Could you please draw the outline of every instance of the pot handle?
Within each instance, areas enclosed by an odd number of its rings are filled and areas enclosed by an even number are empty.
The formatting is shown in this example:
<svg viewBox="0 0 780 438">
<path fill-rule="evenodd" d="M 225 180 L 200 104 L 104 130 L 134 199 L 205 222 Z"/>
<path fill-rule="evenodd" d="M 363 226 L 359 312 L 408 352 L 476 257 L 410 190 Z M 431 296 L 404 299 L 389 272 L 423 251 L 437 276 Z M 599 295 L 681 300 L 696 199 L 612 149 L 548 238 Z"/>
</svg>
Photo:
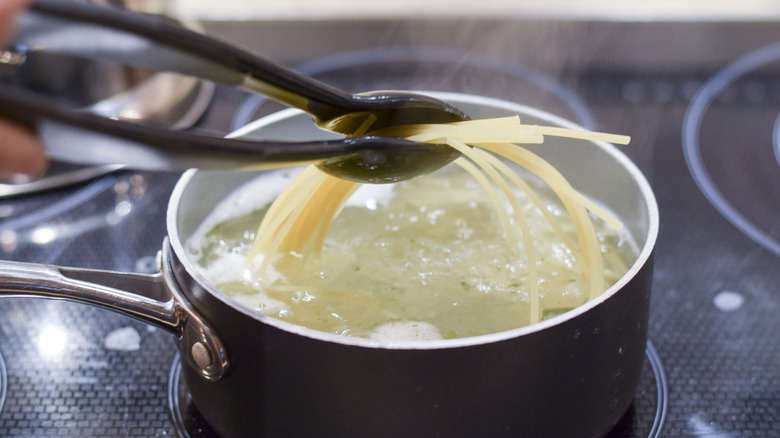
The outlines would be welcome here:
<svg viewBox="0 0 780 438">
<path fill-rule="evenodd" d="M 63 299 L 94 305 L 116 311 L 155 325 L 172 333 L 177 337 L 180 350 L 185 361 L 204 378 L 210 381 L 217 381 L 226 374 L 228 367 L 227 352 L 221 339 L 213 328 L 195 311 L 180 291 L 172 275 L 170 249 L 167 239 L 158 258 L 159 273 L 153 274 L 142 274 L 55 266 L 20 262 L 0 261 L 0 297 L 37 297 Z"/>
</svg>

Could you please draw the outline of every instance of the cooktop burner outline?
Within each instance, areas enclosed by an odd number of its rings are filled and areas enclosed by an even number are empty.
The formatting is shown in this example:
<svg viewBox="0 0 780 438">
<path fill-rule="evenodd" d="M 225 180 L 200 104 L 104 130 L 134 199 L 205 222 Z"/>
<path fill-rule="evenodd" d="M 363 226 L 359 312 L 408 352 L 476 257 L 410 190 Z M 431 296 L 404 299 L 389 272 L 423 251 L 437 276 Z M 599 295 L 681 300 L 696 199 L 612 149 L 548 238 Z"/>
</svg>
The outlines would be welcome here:
<svg viewBox="0 0 780 438">
<path fill-rule="evenodd" d="M 7 372 L 4 360 L 1 351 L 0 354 L 0 413 L 2 412 L 7 392 Z"/>
<path fill-rule="evenodd" d="M 774 124 L 773 129 L 772 141 L 774 154 L 777 161 L 778 166 L 780 166 L 780 114 L 779 112 Z"/>
<path fill-rule="evenodd" d="M 522 79 L 555 97 L 573 112 L 576 118 L 575 122 L 590 130 L 595 130 L 597 126 L 595 118 L 583 100 L 571 89 L 552 76 L 520 63 L 485 55 L 480 55 L 456 49 L 439 47 L 396 47 L 388 46 L 342 52 L 318 58 L 297 65 L 294 69 L 299 72 L 313 76 L 342 69 L 381 62 L 403 62 L 418 61 L 443 63 L 450 62 L 460 65 L 469 65 Z M 235 130 L 252 121 L 252 116 L 268 99 L 261 95 L 249 95 L 239 106 L 231 122 L 231 130 Z"/>
<path fill-rule="evenodd" d="M 183 437 L 187 436 L 186 427 L 184 423 L 180 400 L 179 391 L 181 368 L 181 362 L 180 357 L 177 353 L 173 360 L 169 371 L 168 382 L 168 394 L 167 401 L 170 414 L 176 430 L 179 437 Z"/>
<path fill-rule="evenodd" d="M 668 405 L 668 385 L 666 375 L 659 355 L 652 342 L 648 339 L 645 352 L 655 378 L 657 395 L 655 419 L 648 434 L 648 438 L 653 438 L 660 437 L 661 431 L 665 422 Z"/>
<path fill-rule="evenodd" d="M 217 438 L 217 435 L 203 419 L 190 413 L 184 412 L 187 407 L 181 398 L 189 394 L 182 377 L 182 366 L 180 356 L 178 353 L 172 361 L 168 378 L 168 407 L 173 424 L 179 438 L 201 438 L 212 437 Z M 198 435 L 193 436 L 190 432 L 193 427 L 197 429 Z M 194 406 L 189 407 L 194 410 Z M 185 418 L 186 415 L 191 418 Z"/>
<path fill-rule="evenodd" d="M 168 376 L 168 408 L 177 433 L 180 438 L 204 438 L 217 437 L 216 433 L 210 428 L 203 418 L 199 416 L 194 405 L 190 405 L 191 400 L 183 400 L 189 393 L 182 375 L 182 366 L 180 357 L 177 353 L 171 364 Z M 660 437 L 666 418 L 668 403 L 668 383 L 661 359 L 652 342 L 647 340 L 645 352 L 646 362 L 652 372 L 652 379 L 655 384 L 655 413 L 652 424 L 647 432 L 647 438 L 656 438 Z M 637 397 L 641 394 L 637 390 Z"/>
<path fill-rule="evenodd" d="M 699 188 L 713 206 L 733 225 L 757 243 L 775 254 L 780 256 L 780 242 L 755 224 L 733 205 L 717 187 L 704 162 L 699 141 L 701 124 L 706 113 L 710 106 L 726 88 L 748 73 L 769 64 L 780 60 L 780 41 L 750 52 L 718 71 L 704 83 L 694 96 L 684 116 L 682 137 L 683 151 L 688 168 Z M 775 156 L 780 160 L 778 141 L 778 129 L 776 121 L 772 138 Z"/>
<path fill-rule="evenodd" d="M 55 218 L 68 211 L 78 206 L 88 202 L 115 185 L 116 181 L 116 176 L 110 175 L 104 177 L 97 179 L 64 198 L 22 215 L 4 220 L 0 226 L 0 231 L 5 230 L 12 230 L 18 232 L 32 227 L 50 219 Z"/>
</svg>

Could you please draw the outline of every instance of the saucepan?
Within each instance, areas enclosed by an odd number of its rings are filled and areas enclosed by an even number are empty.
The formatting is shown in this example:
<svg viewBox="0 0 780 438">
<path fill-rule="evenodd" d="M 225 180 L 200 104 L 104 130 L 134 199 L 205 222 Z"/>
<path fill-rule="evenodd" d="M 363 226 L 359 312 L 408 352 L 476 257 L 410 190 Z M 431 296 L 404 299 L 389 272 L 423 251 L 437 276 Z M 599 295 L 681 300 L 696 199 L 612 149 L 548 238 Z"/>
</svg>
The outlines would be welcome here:
<svg viewBox="0 0 780 438">
<path fill-rule="evenodd" d="M 174 333 L 184 364 L 182 372 L 199 412 L 221 436 L 231 437 L 600 437 L 614 427 L 632 403 L 643 366 L 651 291 L 653 253 L 659 226 L 658 209 L 651 187 L 636 166 L 614 146 L 600 142 L 551 139 L 535 150 L 559 169 L 575 187 L 621 218 L 636 247 L 636 257 L 628 273 L 599 297 L 575 309 L 530 326 L 487 335 L 434 341 L 385 341 L 339 336 L 310 329 L 256 313 L 220 292 L 206 280 L 186 251 L 185 242 L 223 198 L 258 174 L 254 172 L 188 170 L 173 190 L 168 209 L 167 237 L 158 256 L 159 272 L 151 275 L 90 270 L 0 261 L 0 295 L 59 298 L 89 303 L 136 317 Z M 469 95 L 434 93 L 436 97 L 452 103 L 475 118 L 520 114 L 524 122 L 571 127 L 576 126 L 551 114 L 510 102 Z M 239 134 L 260 139 L 308 139 L 328 135 L 312 126 L 310 117 L 292 108 L 269 116 L 243 128 Z"/>
</svg>

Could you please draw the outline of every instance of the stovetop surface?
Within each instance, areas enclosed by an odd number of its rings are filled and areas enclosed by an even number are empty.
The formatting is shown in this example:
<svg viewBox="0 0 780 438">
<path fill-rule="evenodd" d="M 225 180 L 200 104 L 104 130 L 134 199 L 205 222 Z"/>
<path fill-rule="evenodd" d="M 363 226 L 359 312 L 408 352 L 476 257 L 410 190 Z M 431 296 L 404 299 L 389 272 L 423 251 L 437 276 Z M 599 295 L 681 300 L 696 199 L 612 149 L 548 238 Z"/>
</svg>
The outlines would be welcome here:
<svg viewBox="0 0 780 438">
<path fill-rule="evenodd" d="M 551 111 L 595 129 L 632 135 L 632 144 L 623 149 L 647 175 L 660 203 L 661 229 L 656 251 L 650 325 L 645 366 L 634 405 L 608 437 L 743 437 L 780 435 L 780 349 L 776 334 L 780 328 L 780 88 L 779 28 L 756 40 L 749 23 L 729 24 L 731 35 L 753 35 L 749 43 L 730 42 L 730 58 L 704 67 L 686 61 L 661 67 L 604 62 L 545 68 L 506 56 L 442 46 L 396 45 L 341 51 L 296 62 L 299 69 L 349 91 L 390 88 L 468 92 L 517 101 Z M 0 437 L 97 436 L 215 436 L 190 401 L 186 386 L 179 378 L 179 360 L 170 334 L 109 311 L 63 301 L 0 298 Z M 165 209 L 178 175 L 119 171 L 79 184 L 45 192 L 0 199 L 0 258 L 11 260 L 148 273 L 155 271 L 155 257 L 165 236 Z M 218 86 L 213 102 L 198 127 L 225 133 L 279 107 L 262 99 Z M 679 30 L 690 24 L 677 23 L 668 27 Z"/>
</svg>

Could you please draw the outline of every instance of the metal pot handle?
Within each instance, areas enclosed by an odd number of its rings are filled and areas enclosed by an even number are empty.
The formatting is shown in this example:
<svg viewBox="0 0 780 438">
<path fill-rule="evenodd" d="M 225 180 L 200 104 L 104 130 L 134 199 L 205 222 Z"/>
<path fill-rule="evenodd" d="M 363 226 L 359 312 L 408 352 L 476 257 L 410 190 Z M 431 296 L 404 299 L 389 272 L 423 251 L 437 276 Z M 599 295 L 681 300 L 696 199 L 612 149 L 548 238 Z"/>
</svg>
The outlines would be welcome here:
<svg viewBox="0 0 780 438">
<path fill-rule="evenodd" d="M 63 267 L 39 264 L 4 261 L 0 261 L 0 297 L 39 297 L 69 300 L 94 305 L 123 313 L 167 330 L 177 337 L 182 355 L 186 362 L 209 381 L 218 381 L 228 370 L 227 352 L 221 339 L 216 332 L 192 307 L 180 292 L 172 273 L 171 265 L 170 246 L 167 239 L 158 258 L 159 273 L 153 274 L 142 274 Z"/>
</svg>

